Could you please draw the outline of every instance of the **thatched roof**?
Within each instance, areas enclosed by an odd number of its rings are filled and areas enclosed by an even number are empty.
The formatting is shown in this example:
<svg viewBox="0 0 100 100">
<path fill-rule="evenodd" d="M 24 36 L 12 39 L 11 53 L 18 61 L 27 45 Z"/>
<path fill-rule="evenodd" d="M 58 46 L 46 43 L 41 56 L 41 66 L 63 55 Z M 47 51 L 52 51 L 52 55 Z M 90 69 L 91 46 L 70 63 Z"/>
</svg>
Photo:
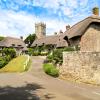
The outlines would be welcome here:
<svg viewBox="0 0 100 100">
<path fill-rule="evenodd" d="M 27 50 L 27 48 L 24 42 L 23 41 L 23 40 L 16 38 L 10 37 L 6 37 L 1 41 L 0 42 L 0 47 L 13 47 L 17 48 L 20 47 L 24 49 L 22 50 Z"/>
<path fill-rule="evenodd" d="M 100 17 L 96 15 L 92 15 L 94 16 L 91 16 L 87 18 L 72 26 L 69 30 L 64 33 L 64 36 L 67 36 L 69 39 L 74 37 L 77 36 L 82 36 L 88 27 L 91 23 L 96 22 L 100 23 Z"/>
<path fill-rule="evenodd" d="M 64 39 L 64 37 L 68 37 L 66 38 L 70 39 L 76 36 L 82 36 L 88 27 L 91 23 L 96 22 L 100 23 L 100 17 L 96 15 L 92 15 L 94 16 L 91 16 L 81 21 L 74 25 L 68 30 L 64 32 L 65 33 L 58 35 L 50 36 L 44 37 L 46 38 L 37 39 L 33 42 L 32 47 L 37 46 L 35 45 L 41 46 L 43 43 L 47 45 L 48 44 L 54 44 L 58 47 L 61 47 L 68 46 L 67 40 L 66 42 Z"/>
<path fill-rule="evenodd" d="M 55 35 L 51 36 L 48 36 L 43 38 L 37 39 L 34 41 L 31 47 L 33 47 L 37 45 L 38 46 L 40 46 L 44 44 L 47 45 L 51 45 L 49 44 L 56 45 L 58 47 L 63 47 L 67 46 L 67 44 L 65 40 L 61 38 L 61 35 Z"/>
</svg>

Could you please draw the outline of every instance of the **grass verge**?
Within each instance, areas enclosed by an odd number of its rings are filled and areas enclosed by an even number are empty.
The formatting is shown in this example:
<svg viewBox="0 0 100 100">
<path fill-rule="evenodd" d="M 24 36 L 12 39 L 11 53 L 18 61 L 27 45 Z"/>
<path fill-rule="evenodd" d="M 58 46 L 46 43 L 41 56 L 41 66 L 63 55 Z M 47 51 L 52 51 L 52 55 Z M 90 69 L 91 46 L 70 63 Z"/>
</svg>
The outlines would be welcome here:
<svg viewBox="0 0 100 100">
<path fill-rule="evenodd" d="M 9 62 L 6 66 L 0 69 L 0 72 L 23 72 L 27 70 L 28 70 L 29 67 L 28 67 L 30 60 L 27 64 L 27 66 L 25 66 L 25 62 L 27 61 L 28 57 L 23 55 L 21 56 L 17 56 L 19 57 L 15 58 Z"/>
<path fill-rule="evenodd" d="M 56 68 L 53 64 L 49 63 L 45 64 L 44 63 L 43 68 L 44 72 L 48 74 L 49 75 L 53 76 L 54 77 L 58 77 L 59 75 L 59 70 L 57 69 Z"/>
</svg>

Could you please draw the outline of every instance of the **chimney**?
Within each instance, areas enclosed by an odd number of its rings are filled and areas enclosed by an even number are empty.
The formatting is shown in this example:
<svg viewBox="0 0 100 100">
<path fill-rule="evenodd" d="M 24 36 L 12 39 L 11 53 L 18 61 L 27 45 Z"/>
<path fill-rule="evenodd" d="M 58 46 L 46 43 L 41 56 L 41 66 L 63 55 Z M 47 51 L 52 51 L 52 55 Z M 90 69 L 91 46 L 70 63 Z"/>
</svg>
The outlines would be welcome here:
<svg viewBox="0 0 100 100">
<path fill-rule="evenodd" d="M 23 40 L 23 36 L 20 36 L 20 39 Z"/>
<path fill-rule="evenodd" d="M 98 7 L 94 7 L 92 11 L 93 13 L 93 15 L 95 15 L 99 16 L 99 8 Z"/>
<path fill-rule="evenodd" d="M 67 25 L 66 27 L 66 31 L 70 29 L 70 25 Z"/>
<path fill-rule="evenodd" d="M 63 31 L 61 30 L 60 29 L 59 34 L 63 34 Z"/>
</svg>

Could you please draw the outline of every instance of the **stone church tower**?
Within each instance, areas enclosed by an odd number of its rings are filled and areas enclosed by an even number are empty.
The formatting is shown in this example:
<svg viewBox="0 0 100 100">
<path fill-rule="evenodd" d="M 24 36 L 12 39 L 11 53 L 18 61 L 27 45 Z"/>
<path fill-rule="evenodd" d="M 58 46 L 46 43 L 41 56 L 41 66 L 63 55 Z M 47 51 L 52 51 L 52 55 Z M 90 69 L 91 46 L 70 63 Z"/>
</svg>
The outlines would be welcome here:
<svg viewBox="0 0 100 100">
<path fill-rule="evenodd" d="M 36 23 L 35 26 L 35 33 L 38 39 L 42 38 L 46 36 L 46 24 L 45 24 L 41 22 L 42 23 Z"/>
</svg>

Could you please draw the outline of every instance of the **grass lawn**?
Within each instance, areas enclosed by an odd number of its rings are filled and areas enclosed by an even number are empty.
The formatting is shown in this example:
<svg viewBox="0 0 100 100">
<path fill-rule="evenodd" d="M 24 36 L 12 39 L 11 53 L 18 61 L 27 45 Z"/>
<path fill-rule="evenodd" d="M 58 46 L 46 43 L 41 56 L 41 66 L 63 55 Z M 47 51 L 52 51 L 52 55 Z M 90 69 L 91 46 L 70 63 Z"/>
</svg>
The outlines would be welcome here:
<svg viewBox="0 0 100 100">
<path fill-rule="evenodd" d="M 22 72 L 28 70 L 26 69 L 30 67 L 28 67 L 29 63 L 25 68 L 25 64 L 28 58 L 28 56 L 21 55 L 23 56 L 17 56 L 19 57 L 15 58 L 9 62 L 6 66 L 0 69 L 0 72 Z M 31 61 L 27 62 L 30 63 L 30 62 Z"/>
</svg>

